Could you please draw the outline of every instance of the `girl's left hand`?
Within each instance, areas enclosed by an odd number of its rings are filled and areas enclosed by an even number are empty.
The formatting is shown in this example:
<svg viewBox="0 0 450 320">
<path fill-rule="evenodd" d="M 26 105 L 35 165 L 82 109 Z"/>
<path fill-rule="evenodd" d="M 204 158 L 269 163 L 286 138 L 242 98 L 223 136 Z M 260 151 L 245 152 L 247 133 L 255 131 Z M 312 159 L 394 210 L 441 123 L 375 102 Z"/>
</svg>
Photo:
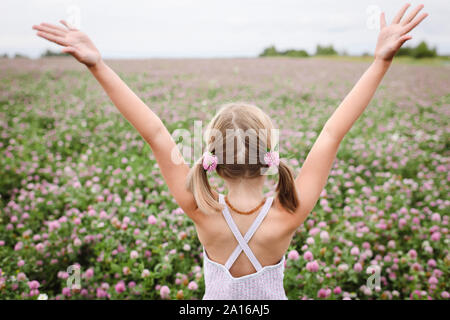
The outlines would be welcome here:
<svg viewBox="0 0 450 320">
<path fill-rule="evenodd" d="M 405 4 L 395 17 L 390 25 L 386 25 L 385 15 L 381 12 L 380 19 L 380 31 L 375 51 L 375 58 L 390 62 L 403 44 L 412 38 L 408 33 L 412 30 L 429 15 L 423 12 L 420 16 L 416 17 L 419 12 L 423 9 L 424 5 L 418 5 L 405 19 L 403 17 L 410 4 Z"/>
</svg>

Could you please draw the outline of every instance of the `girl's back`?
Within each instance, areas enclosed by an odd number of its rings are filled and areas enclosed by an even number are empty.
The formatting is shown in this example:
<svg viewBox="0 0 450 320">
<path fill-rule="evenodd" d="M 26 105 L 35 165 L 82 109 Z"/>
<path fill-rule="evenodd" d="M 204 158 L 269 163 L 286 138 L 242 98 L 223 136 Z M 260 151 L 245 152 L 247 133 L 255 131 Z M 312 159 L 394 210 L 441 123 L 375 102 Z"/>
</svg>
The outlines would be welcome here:
<svg viewBox="0 0 450 320">
<path fill-rule="evenodd" d="M 266 216 L 247 244 L 263 267 L 277 264 L 282 259 L 288 248 L 295 231 L 292 227 L 295 224 L 291 222 L 292 214 L 286 211 L 275 198 Z M 211 213 L 213 214 L 203 215 L 200 221 L 196 221 L 195 225 L 198 235 L 200 241 L 204 247 L 209 259 L 218 263 L 224 265 L 229 257 L 235 249 L 238 243 L 227 223 L 224 217 L 221 213 Z M 243 250 L 229 270 L 230 274 L 235 278 L 255 273 L 256 270 Z M 229 210 L 232 217 L 241 234 L 244 236 L 247 232 L 259 213 L 258 211 L 250 215 L 241 215 Z"/>
<path fill-rule="evenodd" d="M 229 245 L 233 241 L 220 228 L 224 227 L 218 218 L 210 222 L 215 223 L 216 233 L 219 237 L 210 236 L 214 245 L 212 245 L 220 255 L 223 262 L 214 261 L 203 245 L 203 267 L 205 283 L 205 293 L 202 299 L 230 299 L 234 300 L 249 299 L 287 299 L 283 285 L 285 261 L 284 255 L 274 263 L 264 263 L 256 251 L 249 246 L 249 242 L 260 228 L 262 223 L 267 217 L 273 202 L 273 197 L 269 197 L 262 201 L 259 211 L 255 208 L 256 215 L 245 233 L 241 233 L 243 224 L 248 224 L 249 219 L 245 219 L 244 223 L 240 223 L 241 228 L 235 222 L 229 208 L 225 203 L 225 196 L 220 193 L 218 201 L 224 208 L 221 213 L 228 228 L 236 242 L 236 246 L 230 250 L 230 254 L 224 257 L 224 248 L 229 246 L 222 246 L 222 250 L 218 249 L 221 241 L 226 241 Z M 259 239 L 255 238 L 255 247 L 260 248 L 261 256 L 266 256 L 263 260 L 270 261 L 267 258 L 269 241 L 266 235 L 270 235 L 270 230 L 262 233 Z M 248 260 L 241 259 L 240 265 L 235 265 L 243 251 Z M 234 267 L 234 274 L 230 271 Z"/>
</svg>

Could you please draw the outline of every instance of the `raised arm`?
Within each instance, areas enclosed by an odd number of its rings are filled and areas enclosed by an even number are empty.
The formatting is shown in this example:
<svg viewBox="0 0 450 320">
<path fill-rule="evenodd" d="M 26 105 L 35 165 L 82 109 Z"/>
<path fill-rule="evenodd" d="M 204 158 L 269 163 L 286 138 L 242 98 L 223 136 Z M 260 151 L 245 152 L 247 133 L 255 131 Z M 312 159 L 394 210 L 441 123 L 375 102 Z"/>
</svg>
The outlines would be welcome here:
<svg viewBox="0 0 450 320">
<path fill-rule="evenodd" d="M 294 221 L 295 226 L 300 225 L 314 207 L 326 183 L 341 141 L 368 105 L 383 77 L 391 64 L 394 56 L 404 42 L 412 38 L 407 33 L 417 26 L 421 21 L 427 17 L 426 13 L 416 17 L 423 5 L 417 6 L 405 19 L 403 17 L 410 4 L 405 4 L 388 27 L 383 12 L 380 17 L 380 30 L 373 62 L 359 80 L 325 124 L 321 132 L 309 153 L 295 181 L 299 195 L 300 205 Z"/>
<path fill-rule="evenodd" d="M 195 221 L 198 210 L 194 197 L 185 187 L 185 182 L 189 169 L 188 165 L 183 161 L 172 161 L 172 149 L 180 160 L 182 157 L 171 135 L 160 119 L 121 79 L 102 59 L 98 50 L 87 35 L 76 29 L 69 26 L 65 21 L 60 21 L 66 28 L 46 23 L 33 26 L 38 36 L 63 46 L 62 52 L 69 53 L 86 66 L 101 85 L 121 114 L 130 122 L 149 145 L 152 150 L 171 193 L 179 205 Z"/>
</svg>

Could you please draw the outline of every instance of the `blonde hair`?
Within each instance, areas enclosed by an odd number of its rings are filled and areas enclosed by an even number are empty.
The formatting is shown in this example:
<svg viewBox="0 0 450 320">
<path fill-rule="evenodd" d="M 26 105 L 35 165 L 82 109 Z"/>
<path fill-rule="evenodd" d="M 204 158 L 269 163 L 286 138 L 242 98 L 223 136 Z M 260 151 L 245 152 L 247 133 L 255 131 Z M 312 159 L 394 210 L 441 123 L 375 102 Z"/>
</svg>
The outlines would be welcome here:
<svg viewBox="0 0 450 320">
<path fill-rule="evenodd" d="M 245 178 L 249 179 L 261 176 L 261 171 L 268 167 L 260 155 L 272 149 L 272 138 L 270 133 L 274 128 L 271 120 L 268 115 L 255 105 L 240 102 L 224 104 L 207 126 L 204 137 L 207 146 L 206 150 L 217 156 L 219 160 L 216 170 L 219 176 L 230 179 Z M 187 189 L 192 192 L 200 210 L 206 213 L 213 211 L 220 211 L 224 208 L 214 197 L 208 180 L 207 173 L 203 167 L 201 157 L 194 165 L 189 172 L 186 183 Z M 288 211 L 293 213 L 299 205 L 297 193 L 291 168 L 281 160 L 278 167 L 279 180 L 276 189 L 276 196 L 282 206 Z M 227 157 L 226 148 L 231 139 L 234 149 L 232 154 Z M 246 147 L 239 149 L 239 144 Z M 216 139 L 218 135 L 222 139 Z M 237 138 L 237 144 L 233 143 Z"/>
</svg>

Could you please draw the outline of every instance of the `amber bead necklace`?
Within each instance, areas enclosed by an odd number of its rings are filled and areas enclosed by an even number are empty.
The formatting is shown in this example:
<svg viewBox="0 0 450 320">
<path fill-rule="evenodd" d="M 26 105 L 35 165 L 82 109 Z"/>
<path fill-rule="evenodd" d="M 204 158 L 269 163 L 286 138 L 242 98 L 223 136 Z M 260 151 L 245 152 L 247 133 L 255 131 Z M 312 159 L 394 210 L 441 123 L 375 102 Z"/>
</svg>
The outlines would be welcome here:
<svg viewBox="0 0 450 320">
<path fill-rule="evenodd" d="M 228 200 L 227 196 L 225 196 L 225 201 L 229 208 L 239 214 L 245 215 L 249 215 L 260 209 L 264 204 L 266 202 L 266 198 L 264 198 L 262 202 L 256 207 L 253 209 L 249 211 L 241 211 L 233 207 Z"/>
</svg>

